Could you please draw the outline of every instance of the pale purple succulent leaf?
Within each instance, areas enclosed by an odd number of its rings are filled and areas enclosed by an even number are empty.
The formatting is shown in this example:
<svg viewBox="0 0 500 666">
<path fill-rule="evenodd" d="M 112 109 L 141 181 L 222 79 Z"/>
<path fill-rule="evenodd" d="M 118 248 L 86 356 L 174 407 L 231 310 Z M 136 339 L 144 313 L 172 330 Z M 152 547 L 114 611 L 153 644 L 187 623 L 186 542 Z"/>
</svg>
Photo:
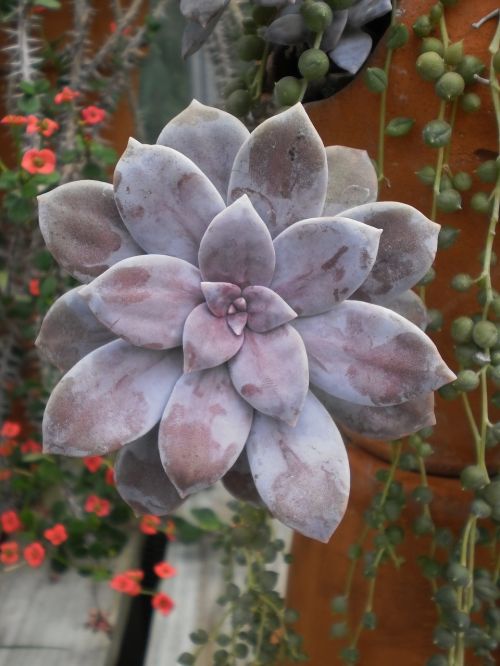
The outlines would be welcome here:
<svg viewBox="0 0 500 666">
<path fill-rule="evenodd" d="M 100 347 L 83 358 L 62 378 L 53 391 L 46 406 L 43 422 L 43 443 L 45 452 L 75 456 L 101 455 L 115 450 L 147 433 L 159 420 L 175 383 L 182 372 L 182 355 L 179 350 L 157 351 L 134 347 L 121 340 L 117 340 Z"/>
<path fill-rule="evenodd" d="M 247 323 L 248 319 L 248 312 L 235 312 L 227 315 L 227 321 L 228 325 L 236 336 L 242 336 L 243 331 Z"/>
<path fill-rule="evenodd" d="M 276 267 L 271 288 L 285 300 L 299 316 L 307 316 L 325 312 L 348 297 L 365 281 L 373 266 L 377 256 L 380 232 L 366 225 L 341 217 L 304 220 L 293 225 L 281 233 L 274 241 L 276 256 Z"/>
<path fill-rule="evenodd" d="M 257 491 L 250 468 L 245 447 L 242 452 L 232 467 L 222 478 L 222 482 L 227 491 L 237 499 L 244 502 L 248 502 L 256 506 L 265 506 Z"/>
<path fill-rule="evenodd" d="M 188 316 L 185 323 L 183 335 L 184 372 L 189 372 L 203 370 L 221 365 L 235 355 L 243 344 L 243 336 L 235 334 L 224 317 L 213 316 L 207 305 L 204 303 L 197 306 Z"/>
<path fill-rule="evenodd" d="M 356 74 L 362 66 L 370 54 L 372 46 L 372 40 L 371 36 L 362 30 L 345 31 L 334 49 L 328 52 L 330 59 L 337 65 L 351 74 Z"/>
<path fill-rule="evenodd" d="M 222 15 L 230 0 L 226 0 L 224 5 L 209 21 L 204 28 L 199 22 L 191 20 L 186 21 L 182 37 L 181 53 L 184 59 L 198 51 L 212 33 Z"/>
<path fill-rule="evenodd" d="M 190 105 L 168 123 L 159 135 L 157 143 L 161 145 L 175 149 L 192 160 L 211 181 L 225 200 L 227 193 L 232 166 L 237 152 L 249 135 L 248 129 L 234 116 L 224 111 L 201 104 L 197 100 L 193 100 Z"/>
<path fill-rule="evenodd" d="M 111 184 L 89 180 L 83 180 L 62 185 L 38 197 L 39 217 L 40 229 L 48 249 L 60 265 L 81 282 L 86 283 L 120 260 L 143 253 L 142 249 L 134 241 L 123 223 L 114 201 L 113 188 Z"/>
<path fill-rule="evenodd" d="M 418 326 L 421 330 L 425 331 L 428 324 L 428 318 L 427 309 L 421 298 L 414 291 L 408 290 L 398 295 L 393 299 L 384 304 L 384 307 L 394 311 Z"/>
<path fill-rule="evenodd" d="M 313 389 L 313 391 L 331 413 L 335 421 L 354 433 L 371 439 L 388 441 L 405 437 L 423 428 L 435 425 L 434 404 L 434 393 L 426 393 L 401 404 L 385 407 L 354 404 L 333 396 L 319 389 Z"/>
<path fill-rule="evenodd" d="M 243 296 L 247 302 L 248 322 L 249 328 L 258 333 L 263 333 L 289 322 L 297 317 L 297 313 L 275 292 L 267 287 L 259 286 L 249 286 L 243 292 Z"/>
<path fill-rule="evenodd" d="M 414 286 L 427 272 L 432 265 L 437 248 L 437 242 L 440 226 L 430 220 L 412 206 L 396 202 L 373 202 L 342 211 L 342 216 L 359 221 L 382 230 L 377 259 L 368 278 L 355 294 L 354 298 L 384 304 L 391 301 L 398 295 Z"/>
<path fill-rule="evenodd" d="M 126 150 L 116 166 L 114 177 L 115 197 L 118 208 L 126 225 L 134 239 L 149 253 L 165 254 L 183 259 L 196 265 L 199 243 L 210 222 L 225 206 L 222 198 L 212 183 L 190 159 L 173 149 L 158 145 L 144 145 L 131 138 Z"/>
<path fill-rule="evenodd" d="M 208 307 L 213 314 L 218 317 L 225 316 L 229 307 L 241 294 L 241 288 L 233 284 L 225 282 L 201 282 L 201 288 Z"/>
<path fill-rule="evenodd" d="M 115 265 L 104 274 L 82 289 L 81 293 L 88 303 L 89 307 L 102 324 L 106 326 L 117 335 L 138 346 L 154 349 L 166 349 L 181 345 L 184 324 L 190 312 L 204 300 L 201 290 L 199 270 L 187 262 L 177 258 L 160 255 L 146 255 L 125 260 Z"/>
<path fill-rule="evenodd" d="M 250 430 L 253 414 L 252 408 L 235 392 L 226 365 L 208 370 L 184 374 L 176 384 L 166 408 L 160 424 L 159 445 L 161 459 L 166 472 L 182 497 L 211 485 L 221 478 L 233 465 L 243 449 Z"/>
<path fill-rule="evenodd" d="M 308 537 L 327 542 L 345 514 L 349 494 L 350 476 L 347 454 L 340 433 L 326 410 L 317 399 L 309 392 L 299 419 L 295 427 L 261 414 L 255 415 L 246 448 L 257 491 L 272 514 L 282 522 Z"/>
<path fill-rule="evenodd" d="M 301 14 L 295 13 L 293 14 L 286 14 L 275 19 L 265 31 L 264 36 L 265 40 L 274 44 L 283 45 L 293 45 L 305 42 L 310 32 L 307 27 Z"/>
<path fill-rule="evenodd" d="M 97 348 L 114 340 L 116 336 L 106 327 L 101 324 L 90 310 L 86 302 L 79 294 L 81 287 L 77 287 L 66 293 L 56 300 L 45 315 L 37 338 L 35 342 L 36 346 L 47 360 L 65 372 L 77 363 L 82 358 Z"/>
<path fill-rule="evenodd" d="M 255 210 L 247 196 L 242 196 L 213 219 L 201 240 L 199 251 L 199 263 L 202 276 L 205 281 L 218 282 L 229 282 L 243 288 L 251 284 L 268 285 L 272 279 L 275 263 L 275 254 L 272 240 L 268 229 Z"/>
<path fill-rule="evenodd" d="M 348 23 L 351 28 L 359 28 L 371 21 L 392 11 L 392 4 L 391 0 L 360 0 L 348 9 Z"/>
<path fill-rule="evenodd" d="M 309 361 L 310 379 L 312 384 L 339 398 L 362 405 L 389 406 L 408 401 L 424 393 L 428 393 L 453 380 L 455 376 L 442 360 L 434 343 L 416 326 L 398 314 L 378 305 L 350 300 L 340 304 L 325 314 L 295 320 L 292 325 L 298 330 L 306 346 Z"/>
<path fill-rule="evenodd" d="M 323 35 L 320 48 L 325 52 L 333 50 L 338 43 L 343 33 L 347 23 L 348 17 L 348 10 L 336 10 L 333 14 L 333 19 L 331 24 L 326 29 Z"/>
<path fill-rule="evenodd" d="M 231 378 L 236 389 L 243 398 L 258 411 L 284 421 L 293 425 L 297 421 L 307 393 L 309 380 L 308 373 L 307 354 L 301 338 L 289 323 L 266 333 L 256 333 L 248 329 L 245 332 L 245 340 L 239 352 L 229 363 Z"/>
<path fill-rule="evenodd" d="M 376 201 L 378 192 L 378 181 L 375 169 L 366 151 L 342 146 L 330 146 L 326 148 L 329 177 L 325 204 L 322 216 L 333 216 L 341 214 L 346 210 L 359 205 Z"/>
<path fill-rule="evenodd" d="M 230 0 L 180 0 L 180 11 L 185 18 L 198 22 L 202 27 L 206 27 L 210 20 L 226 7 L 229 1 Z"/>
<path fill-rule="evenodd" d="M 301 104 L 296 105 L 266 120 L 254 130 L 237 154 L 230 179 L 228 201 L 234 201 L 246 193 L 268 227 L 273 237 L 292 224 L 302 219 L 321 215 L 325 198 L 328 177 L 325 150 L 318 134 Z"/>
<path fill-rule="evenodd" d="M 183 501 L 174 486 L 168 478 L 161 463 L 158 446 L 158 426 L 142 437 L 122 447 L 117 454 L 114 470 L 116 488 L 121 497 L 133 510 L 137 514 L 150 514 L 160 516 L 166 516 L 180 506 Z"/>
</svg>

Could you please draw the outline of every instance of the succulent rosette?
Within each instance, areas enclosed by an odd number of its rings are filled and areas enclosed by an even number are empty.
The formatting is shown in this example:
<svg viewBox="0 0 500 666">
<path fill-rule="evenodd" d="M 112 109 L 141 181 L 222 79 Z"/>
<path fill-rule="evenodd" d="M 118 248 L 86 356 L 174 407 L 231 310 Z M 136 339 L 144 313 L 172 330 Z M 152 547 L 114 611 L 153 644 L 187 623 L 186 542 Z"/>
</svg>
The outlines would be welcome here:
<svg viewBox="0 0 500 666">
<path fill-rule="evenodd" d="M 42 425 L 45 451 L 83 457 L 118 451 L 116 466 L 117 489 L 136 511 L 161 515 L 172 511 L 185 497 L 222 479 L 235 496 L 264 503 L 279 520 L 311 537 L 327 541 L 346 510 L 350 470 L 342 437 L 333 419 L 364 435 L 397 438 L 433 423 L 432 391 L 454 378 L 421 328 L 425 310 L 410 288 L 429 270 L 436 248 L 439 227 L 408 205 L 375 201 L 378 181 L 366 152 L 337 146 L 326 149 L 300 103 L 264 122 L 252 134 L 232 115 L 194 102 L 163 129 L 156 145 L 144 145 L 132 139 L 116 167 L 113 185 L 89 180 L 62 185 L 39 198 L 40 227 L 48 247 L 60 265 L 84 284 L 59 298 L 46 315 L 36 344 L 65 373 L 49 398 Z"/>
</svg>

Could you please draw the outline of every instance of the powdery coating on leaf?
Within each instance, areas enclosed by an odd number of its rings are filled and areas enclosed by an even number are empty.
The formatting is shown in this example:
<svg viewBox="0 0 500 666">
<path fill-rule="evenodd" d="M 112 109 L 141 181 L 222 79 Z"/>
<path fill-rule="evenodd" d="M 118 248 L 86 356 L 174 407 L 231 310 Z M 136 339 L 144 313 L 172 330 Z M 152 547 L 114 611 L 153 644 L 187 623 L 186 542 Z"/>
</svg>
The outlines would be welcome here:
<svg viewBox="0 0 500 666">
<path fill-rule="evenodd" d="M 239 120 L 229 113 L 201 104 L 194 99 L 190 105 L 168 123 L 159 135 L 157 143 L 174 149 L 185 155 L 194 162 L 211 181 L 225 200 L 232 166 L 236 155 L 240 147 L 249 136 L 249 132 Z"/>
<path fill-rule="evenodd" d="M 228 0 L 180 0 L 180 10 L 183 16 L 198 23 L 205 28 L 210 20 L 226 7 Z"/>
<path fill-rule="evenodd" d="M 432 393 L 424 394 L 402 404 L 386 407 L 378 407 L 354 404 L 340 399 L 318 389 L 313 389 L 315 393 L 330 412 L 337 423 L 355 433 L 371 439 L 382 440 L 395 440 L 409 435 L 423 428 L 435 425 L 434 404 L 434 397 Z"/>
<path fill-rule="evenodd" d="M 117 340 L 99 348 L 86 356 L 65 375 L 54 389 L 47 404 L 43 421 L 43 443 L 45 452 L 76 456 L 82 456 L 106 454 L 140 437 L 150 430 L 159 420 L 175 383 L 182 372 L 182 355 L 178 350 L 163 352 L 136 348 L 121 340 Z"/>
<path fill-rule="evenodd" d="M 227 491 L 233 495 L 237 499 L 244 502 L 248 502 L 256 506 L 265 506 L 257 491 L 249 465 L 246 449 L 243 450 L 238 459 L 232 467 L 222 478 L 222 482 Z"/>
<path fill-rule="evenodd" d="M 328 185 L 325 204 L 322 216 L 335 216 L 354 206 L 376 201 L 378 193 L 378 183 L 376 171 L 366 151 L 342 146 L 328 146 L 326 150 L 328 169 Z"/>
<path fill-rule="evenodd" d="M 81 359 L 88 354 L 99 347 L 115 339 L 113 333 L 99 322 L 89 308 L 85 301 L 79 294 L 81 288 L 79 287 L 71 290 L 56 300 L 45 316 L 35 344 L 46 359 L 63 371 L 67 371 Z"/>
<path fill-rule="evenodd" d="M 226 366 L 221 366 L 212 369 L 183 375 L 176 384 L 166 408 L 160 424 L 159 445 L 161 459 L 166 472 L 182 497 L 207 487 L 221 478 L 235 462 L 242 450 L 250 430 L 253 412 L 249 406 L 234 390 Z"/>
<path fill-rule="evenodd" d="M 381 304 L 392 301 L 395 297 L 413 286 L 422 278 L 432 265 L 437 249 L 437 242 L 440 226 L 427 218 L 416 209 L 408 205 L 396 202 L 377 202 L 367 204 L 346 210 L 341 215 L 383 230 L 376 262 L 366 281 L 354 295 L 355 298 Z"/>
<path fill-rule="evenodd" d="M 244 194 L 248 195 L 252 203 L 274 237 L 287 227 L 299 220 L 321 215 L 325 197 L 328 176 L 325 151 L 321 140 L 301 104 L 297 104 L 289 109 L 265 121 L 255 129 L 236 155 L 229 186 L 228 202 L 234 201 Z"/>
<path fill-rule="evenodd" d="M 179 152 L 167 147 L 143 145 L 131 138 L 126 150 L 116 166 L 114 177 L 115 197 L 118 208 L 126 225 L 134 239 L 148 252 L 178 257 L 196 265 L 199 243 L 209 223 L 224 207 L 224 202 L 215 187 L 194 163 Z"/>
<path fill-rule="evenodd" d="M 191 20 L 187 20 L 183 33 L 182 40 L 182 57 L 187 58 L 198 50 L 208 38 L 215 28 L 219 19 L 222 15 L 230 0 L 225 0 L 223 7 L 213 16 L 205 27 L 196 21 Z"/>
<path fill-rule="evenodd" d="M 247 329 L 243 346 L 238 353 L 229 363 L 231 378 L 236 389 L 243 398 L 258 411 L 291 424 L 295 424 L 302 408 L 308 389 L 309 382 L 307 356 L 304 345 L 299 335 L 288 323 L 267 333 L 256 333 Z"/>
<path fill-rule="evenodd" d="M 224 317 L 229 307 L 241 294 L 241 288 L 233 284 L 225 282 L 201 282 L 201 288 L 208 307 L 213 314 L 218 317 Z"/>
<path fill-rule="evenodd" d="M 271 286 L 295 311 L 300 316 L 314 315 L 326 311 L 347 298 L 365 281 L 376 259 L 380 233 L 363 224 L 337 217 L 338 218 L 319 218 L 298 222 L 281 233 L 274 241 L 276 256 L 276 268 Z"/>
<path fill-rule="evenodd" d="M 220 365 L 234 356 L 243 344 L 244 337 L 233 332 L 224 317 L 217 317 L 212 314 L 206 304 L 201 304 L 192 311 L 185 322 L 183 336 L 184 372 L 189 372 L 203 370 Z"/>
<path fill-rule="evenodd" d="M 142 254 L 142 250 L 134 241 L 125 227 L 115 204 L 112 185 L 87 179 L 77 182 L 64 184 L 38 197 L 40 230 L 49 250 L 60 265 L 81 282 L 87 283 L 114 264 L 124 258 Z"/>
<path fill-rule="evenodd" d="M 201 240 L 198 257 L 200 269 L 204 280 L 216 282 L 229 282 L 243 288 L 251 284 L 268 285 L 272 279 L 275 263 L 275 254 L 271 236 L 266 226 L 255 210 L 247 196 L 242 196 L 213 219 Z"/>
<path fill-rule="evenodd" d="M 348 10 L 338 10 L 333 12 L 333 19 L 331 24 L 326 29 L 322 39 L 320 48 L 326 52 L 333 50 L 339 42 L 347 23 L 348 17 Z"/>
<path fill-rule="evenodd" d="M 199 270 L 187 262 L 177 258 L 160 255 L 146 255 L 125 260 L 116 265 L 83 289 L 81 293 L 88 303 L 91 310 L 100 321 L 117 335 L 122 337 L 132 344 L 153 349 L 165 349 L 179 346 L 182 342 L 182 332 L 187 316 L 203 299 L 200 284 L 200 275 Z"/>
<path fill-rule="evenodd" d="M 297 314 L 280 296 L 270 289 L 260 286 L 249 286 L 243 292 L 243 296 L 247 301 L 248 323 L 249 328 L 258 333 L 264 333 L 284 324 L 296 318 Z"/>
<path fill-rule="evenodd" d="M 246 448 L 251 469 L 258 492 L 273 515 L 288 526 L 307 536 L 326 543 L 342 519 L 347 505 L 350 479 L 348 459 L 341 435 L 328 413 L 318 400 L 309 392 L 298 422 L 293 428 L 279 421 L 259 414 L 255 415 Z"/>
<path fill-rule="evenodd" d="M 166 475 L 161 462 L 158 447 L 158 427 L 155 428 L 139 439 L 124 446 L 117 454 L 114 470 L 114 474 L 117 491 L 125 502 L 129 504 L 136 514 L 149 514 L 164 516 L 170 513 L 180 506 L 183 501 Z"/>
<path fill-rule="evenodd" d="M 302 14 L 286 14 L 275 19 L 265 31 L 265 40 L 272 43 L 280 45 L 288 45 L 299 44 L 305 41 L 310 33 L 306 26 Z"/>
<path fill-rule="evenodd" d="M 428 393 L 453 380 L 455 376 L 446 366 L 432 341 L 416 326 L 396 313 L 377 305 L 355 301 L 346 301 L 325 314 L 294 320 L 293 325 L 301 334 L 307 349 L 311 383 L 335 396 L 354 403 L 375 406 L 390 406 L 410 400 L 424 393 Z"/>
<path fill-rule="evenodd" d="M 392 6 L 391 0 L 360 0 L 348 9 L 348 25 L 353 28 L 358 28 L 379 17 L 391 12 Z"/>
<path fill-rule="evenodd" d="M 372 38 L 365 32 L 361 30 L 345 31 L 339 42 L 333 50 L 329 51 L 328 55 L 334 63 L 351 74 L 355 74 L 360 69 L 370 53 L 372 46 Z"/>
<path fill-rule="evenodd" d="M 384 304 L 385 307 L 399 314 L 413 323 L 418 326 L 421 330 L 425 331 L 428 323 L 428 319 L 427 310 L 421 298 L 414 292 L 409 290 L 408 290 L 397 296 L 392 300 Z"/>
</svg>

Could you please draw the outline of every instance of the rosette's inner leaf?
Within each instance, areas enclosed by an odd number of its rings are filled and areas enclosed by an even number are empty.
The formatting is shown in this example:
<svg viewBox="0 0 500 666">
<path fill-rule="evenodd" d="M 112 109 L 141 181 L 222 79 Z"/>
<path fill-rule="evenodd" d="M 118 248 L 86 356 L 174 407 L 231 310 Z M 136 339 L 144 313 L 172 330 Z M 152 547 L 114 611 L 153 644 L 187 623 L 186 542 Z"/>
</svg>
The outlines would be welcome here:
<svg viewBox="0 0 500 666">
<path fill-rule="evenodd" d="M 256 332 L 263 333 L 278 327 L 296 318 L 297 314 L 281 297 L 272 290 L 266 287 L 260 286 L 251 286 L 246 288 L 243 292 L 247 307 L 249 328 Z"/>
<path fill-rule="evenodd" d="M 321 400 L 330 412 L 335 421 L 354 433 L 374 440 L 393 440 L 401 438 L 427 427 L 435 425 L 434 404 L 434 397 L 432 393 L 424 394 L 401 404 L 387 407 L 360 405 L 342 400 L 314 387 L 314 392 Z"/>
<path fill-rule="evenodd" d="M 163 352 L 134 347 L 121 340 L 116 340 L 90 353 L 69 370 L 54 389 L 48 401 L 43 420 L 43 440 L 45 452 L 75 456 L 84 456 L 106 454 L 146 434 L 159 420 L 175 383 L 182 372 L 182 354 L 177 350 Z"/>
<path fill-rule="evenodd" d="M 231 382 L 227 368 L 223 365 L 212 369 L 185 374 L 177 382 L 166 408 L 160 425 L 159 446 L 161 459 L 166 472 L 182 497 L 211 485 L 220 479 L 233 465 L 244 447 L 252 423 L 253 410 L 236 392 Z"/>
<path fill-rule="evenodd" d="M 328 186 L 323 215 L 328 217 L 338 215 L 352 207 L 376 201 L 378 192 L 378 181 L 375 169 L 366 151 L 342 146 L 328 146 L 326 150 L 328 165 Z"/>
<path fill-rule="evenodd" d="M 100 321 L 117 335 L 121 336 L 132 344 L 153 349 L 167 349 L 181 345 L 184 324 L 190 312 L 203 301 L 199 270 L 189 263 L 178 258 L 160 255 L 147 255 L 122 261 L 83 289 L 81 294 L 87 301 L 91 310 Z"/>
<path fill-rule="evenodd" d="M 247 196 L 242 196 L 213 219 L 201 240 L 199 252 L 199 265 L 204 280 L 214 282 L 229 282 L 243 288 L 251 284 L 268 285 L 272 279 L 275 263 L 275 253 L 270 233 Z"/>
<path fill-rule="evenodd" d="M 81 282 L 87 283 L 117 262 L 125 258 L 142 254 L 142 250 L 132 238 L 121 218 L 115 203 L 112 185 L 97 181 L 84 180 L 62 185 L 38 197 L 40 229 L 48 249 L 60 265 Z"/>
<path fill-rule="evenodd" d="M 297 424 L 293 427 L 275 419 L 256 413 L 246 448 L 257 491 L 273 515 L 288 526 L 309 537 L 327 542 L 343 517 L 347 504 L 350 480 L 348 458 L 340 433 L 326 410 L 317 399 L 309 392 Z"/>
<path fill-rule="evenodd" d="M 441 358 L 434 344 L 418 327 L 394 312 L 380 306 L 356 301 L 346 301 L 324 314 L 295 320 L 292 325 L 297 329 L 304 341 L 308 355 L 311 383 L 339 398 L 358 404 L 377 406 L 396 405 L 437 389 L 456 378 Z"/>
<path fill-rule="evenodd" d="M 175 150 L 159 145 L 144 145 L 131 138 L 126 150 L 116 166 L 114 177 L 115 199 L 125 224 L 133 237 L 148 253 L 164 254 L 180 258 L 197 266 L 197 254 L 200 241 L 211 220 L 224 209 L 224 201 L 213 184 L 191 160 Z"/>
<path fill-rule="evenodd" d="M 233 331 L 225 317 L 217 317 L 212 314 L 206 304 L 201 304 L 194 309 L 187 318 L 184 328 L 183 337 L 184 371 L 189 372 L 208 369 L 223 364 L 235 355 L 243 344 L 244 336 Z"/>
<path fill-rule="evenodd" d="M 229 307 L 241 294 L 241 288 L 233 284 L 225 282 L 201 282 L 201 288 L 208 307 L 213 314 L 218 317 L 222 317 L 226 315 Z"/>
<path fill-rule="evenodd" d="M 301 104 L 296 105 L 266 120 L 253 131 L 236 156 L 229 185 L 228 202 L 234 201 L 246 193 L 260 216 L 267 225 L 273 237 L 298 220 L 322 215 L 328 177 L 325 151 L 321 140 Z"/>
<path fill-rule="evenodd" d="M 238 354 L 229 361 L 229 367 L 233 383 L 240 395 L 257 410 L 293 425 L 297 421 L 307 393 L 309 380 L 306 350 L 301 338 L 288 323 L 266 333 L 256 333 L 246 328 L 244 342 Z"/>
<path fill-rule="evenodd" d="M 157 143 L 174 149 L 191 159 L 211 181 L 225 200 L 227 193 L 232 166 L 236 155 L 240 147 L 249 136 L 249 132 L 241 122 L 234 116 L 224 111 L 200 104 L 197 100 L 193 100 L 190 105 L 167 124 L 158 137 Z"/>
<path fill-rule="evenodd" d="M 37 347 L 49 361 L 63 371 L 67 371 L 85 356 L 99 347 L 112 341 L 116 336 L 106 327 L 99 322 L 80 294 L 81 287 L 77 287 L 64 294 L 55 301 L 46 314 L 42 323 L 40 331 L 35 343 Z"/>
<path fill-rule="evenodd" d="M 164 516 L 170 513 L 180 506 L 183 501 L 174 486 L 167 477 L 162 465 L 158 448 L 158 427 L 155 428 L 142 437 L 122 447 L 117 455 L 114 470 L 115 481 L 117 490 L 122 498 L 129 504 L 136 514 L 148 514 Z"/>
<path fill-rule="evenodd" d="M 379 243 L 380 231 L 354 221 L 338 217 L 336 218 L 319 218 L 298 222 L 281 233 L 274 241 L 276 256 L 276 268 L 271 287 L 275 291 L 301 316 L 307 316 L 325 312 L 351 295 L 366 279 L 375 262 Z"/>
<path fill-rule="evenodd" d="M 382 230 L 377 259 L 369 276 L 354 295 L 355 298 L 383 305 L 413 286 L 425 275 L 433 263 L 437 247 L 437 242 L 440 226 L 427 218 L 412 206 L 396 202 L 373 202 L 343 211 L 342 216 L 359 221 Z"/>
</svg>

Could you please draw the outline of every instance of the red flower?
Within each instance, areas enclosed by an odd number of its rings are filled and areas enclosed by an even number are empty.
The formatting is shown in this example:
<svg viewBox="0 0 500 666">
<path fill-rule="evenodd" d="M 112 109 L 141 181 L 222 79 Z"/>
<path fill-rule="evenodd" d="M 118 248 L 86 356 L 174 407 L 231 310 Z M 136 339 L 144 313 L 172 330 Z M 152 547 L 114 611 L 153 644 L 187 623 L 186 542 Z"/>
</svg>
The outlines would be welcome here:
<svg viewBox="0 0 500 666">
<path fill-rule="evenodd" d="M 38 149 L 29 149 L 23 156 L 21 163 L 22 168 L 31 174 L 49 174 L 54 172 L 56 163 L 56 155 L 52 150 L 48 149 L 36 150 Z"/>
<path fill-rule="evenodd" d="M 110 587 L 116 591 L 132 596 L 136 596 L 142 592 L 140 582 L 143 578 L 144 574 L 141 570 L 130 570 L 114 576 L 114 578 L 109 582 Z"/>
<path fill-rule="evenodd" d="M 45 558 L 45 548 L 38 542 L 33 542 L 24 548 L 23 554 L 26 561 L 28 565 L 35 568 L 41 566 Z"/>
<path fill-rule="evenodd" d="M 40 294 L 40 280 L 35 278 L 29 281 L 29 285 L 28 287 L 29 293 L 33 296 L 39 296 Z"/>
<path fill-rule="evenodd" d="M 141 518 L 139 526 L 141 532 L 148 535 L 153 535 L 157 533 L 161 520 L 158 516 L 152 515 L 146 515 Z"/>
<path fill-rule="evenodd" d="M 104 119 L 106 115 L 106 111 L 98 107 L 94 106 L 89 106 L 80 111 L 85 125 L 95 125 L 101 123 Z"/>
<path fill-rule="evenodd" d="M 10 421 L 5 421 L 2 426 L 0 433 L 0 436 L 7 438 L 11 438 L 16 437 L 20 434 L 21 428 L 20 424 L 16 422 Z"/>
<path fill-rule="evenodd" d="M 0 523 L 3 531 L 8 534 L 18 531 L 22 530 L 23 526 L 21 522 L 17 513 L 13 510 L 3 512 L 0 516 Z"/>
<path fill-rule="evenodd" d="M 44 536 L 52 545 L 57 546 L 61 545 L 63 543 L 68 539 L 68 535 L 65 526 L 59 523 L 50 528 L 46 529 L 44 532 Z"/>
<path fill-rule="evenodd" d="M 116 485 L 115 484 L 114 470 L 111 468 L 107 468 L 106 472 L 105 473 L 105 481 L 108 485 L 112 486 Z"/>
<path fill-rule="evenodd" d="M 166 616 L 170 614 L 173 609 L 175 605 L 173 601 L 169 596 L 164 593 L 159 593 L 154 595 L 152 599 L 152 604 L 153 608 L 161 613 Z"/>
<path fill-rule="evenodd" d="M 59 124 L 55 121 L 48 118 L 40 119 L 33 115 L 29 115 L 27 118 L 27 124 L 26 131 L 28 134 L 39 133 L 46 137 L 50 137 L 53 133 L 59 129 Z"/>
<path fill-rule="evenodd" d="M 175 576 L 177 573 L 177 569 L 167 562 L 159 562 L 154 567 L 154 571 L 157 576 L 164 579 L 170 578 Z"/>
<path fill-rule="evenodd" d="M 21 445 L 20 449 L 23 454 L 38 453 L 42 452 L 42 445 L 34 440 L 28 440 Z"/>
<path fill-rule="evenodd" d="M 89 471 L 89 472 L 93 473 L 97 472 L 103 463 L 103 458 L 100 456 L 92 456 L 82 459 L 85 466 Z"/>
<path fill-rule="evenodd" d="M 19 558 L 19 545 L 15 542 L 5 542 L 2 544 L 0 544 L 0 562 L 6 565 L 12 565 L 18 562 Z"/>
<path fill-rule="evenodd" d="M 54 100 L 55 104 L 60 104 L 73 101 L 77 97 L 81 94 L 77 91 L 75 91 L 68 87 L 64 87 L 63 90 L 55 95 Z"/>
<path fill-rule="evenodd" d="M 7 440 L 1 445 L 0 446 L 0 456 L 3 457 L 10 456 L 14 450 L 16 446 L 16 442 L 12 440 Z"/>
<path fill-rule="evenodd" d="M 27 123 L 27 119 L 25 116 L 19 115 L 10 114 L 5 116 L 0 120 L 1 125 L 2 124 L 17 125 L 22 125 Z"/>
<path fill-rule="evenodd" d="M 107 500 L 99 497 L 95 495 L 90 495 L 87 499 L 85 503 L 84 510 L 90 513 L 93 513 L 100 517 L 104 517 L 108 515 L 111 509 L 110 502 Z"/>
<path fill-rule="evenodd" d="M 109 25 L 109 28 L 111 33 L 115 33 L 117 28 L 117 25 L 115 21 L 111 21 Z M 122 30 L 121 34 L 125 36 L 130 36 L 131 32 L 131 28 L 127 27 Z"/>
</svg>

